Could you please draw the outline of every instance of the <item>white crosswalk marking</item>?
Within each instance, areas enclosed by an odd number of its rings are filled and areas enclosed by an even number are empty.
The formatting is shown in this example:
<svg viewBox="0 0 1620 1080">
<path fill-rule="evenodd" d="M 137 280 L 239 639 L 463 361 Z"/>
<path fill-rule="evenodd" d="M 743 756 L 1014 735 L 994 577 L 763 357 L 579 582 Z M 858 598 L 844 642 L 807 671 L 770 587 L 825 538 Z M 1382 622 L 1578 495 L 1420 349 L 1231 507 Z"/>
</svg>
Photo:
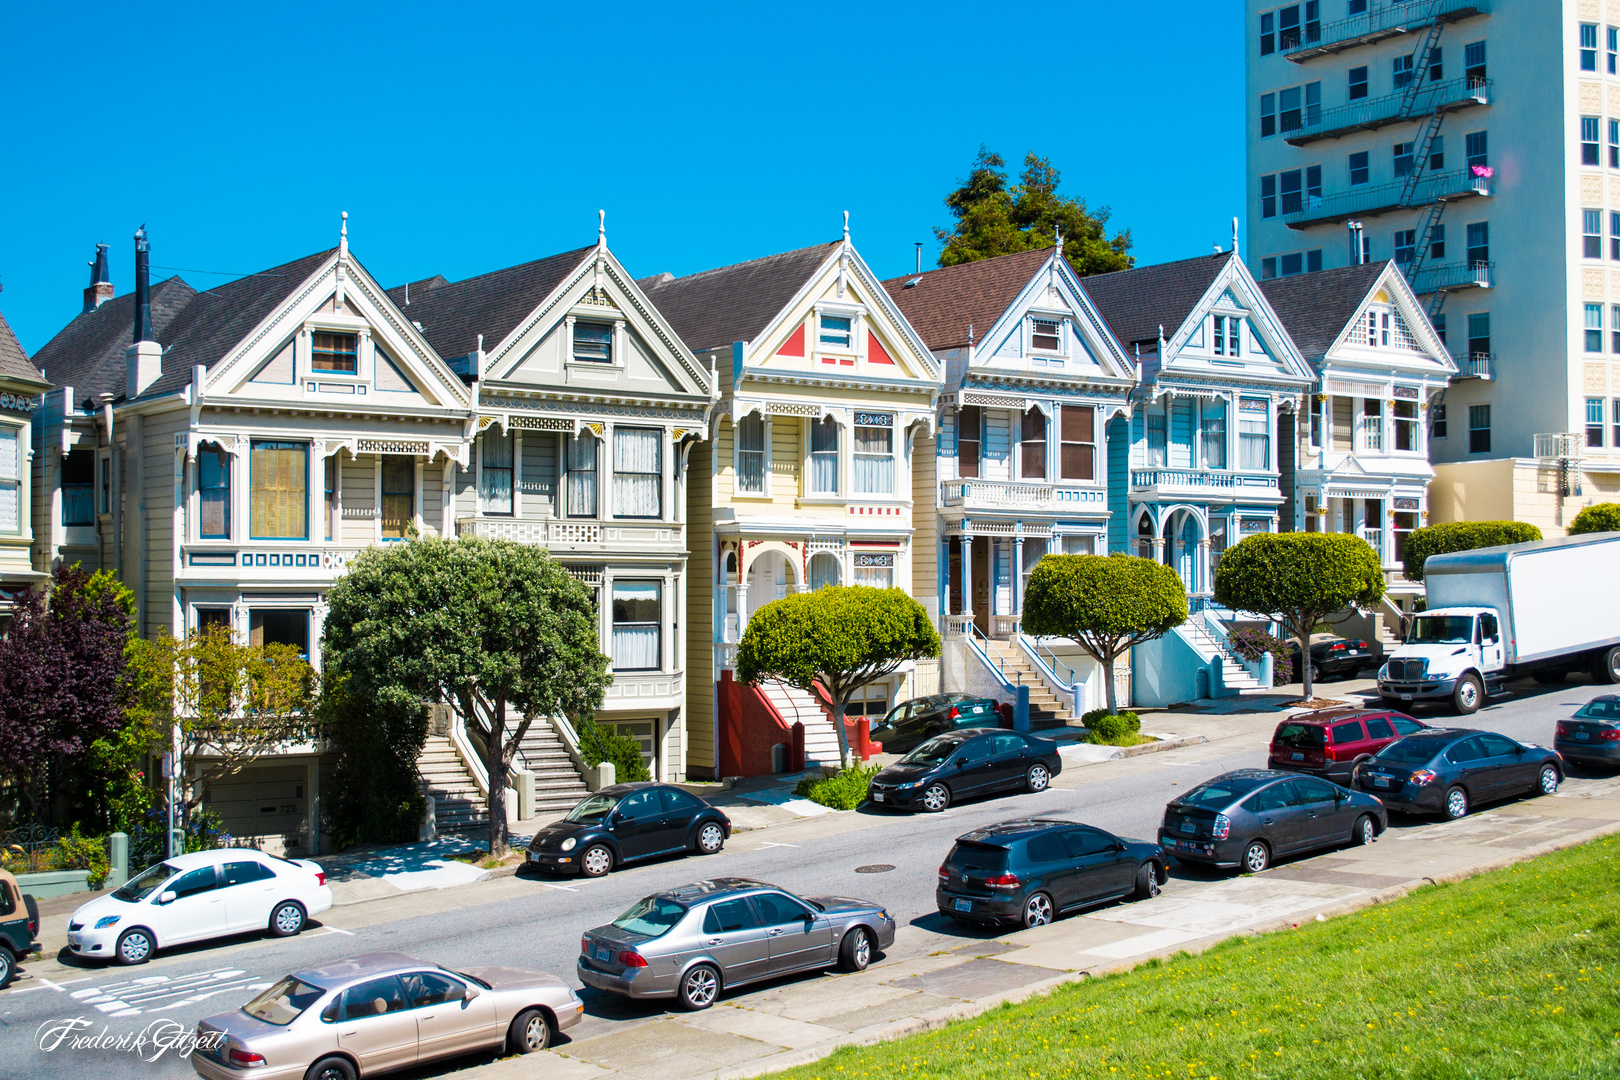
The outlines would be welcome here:
<svg viewBox="0 0 1620 1080">
<path fill-rule="evenodd" d="M 271 985 L 241 969 L 231 968 L 172 977 L 159 975 L 121 981 L 74 991 L 71 996 L 82 1003 L 114 1016 L 128 1016 L 188 1004 L 194 1004 L 223 993 L 255 993 Z"/>
</svg>

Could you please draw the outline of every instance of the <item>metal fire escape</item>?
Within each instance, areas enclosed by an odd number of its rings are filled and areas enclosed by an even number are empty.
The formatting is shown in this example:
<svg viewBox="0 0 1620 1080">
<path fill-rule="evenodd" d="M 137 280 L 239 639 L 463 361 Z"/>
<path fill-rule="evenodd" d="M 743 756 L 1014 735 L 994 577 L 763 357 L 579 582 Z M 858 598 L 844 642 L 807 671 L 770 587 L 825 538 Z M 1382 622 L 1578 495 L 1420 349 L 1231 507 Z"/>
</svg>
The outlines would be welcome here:
<svg viewBox="0 0 1620 1080">
<path fill-rule="evenodd" d="M 1429 156 L 1445 117 L 1445 112 L 1437 109 L 1423 121 L 1413 147 L 1412 166 L 1404 181 L 1399 204 L 1404 207 L 1413 206 L 1420 179 L 1429 164 Z M 1414 51 L 1412 67 L 1401 105 L 1401 116 L 1411 117 L 1427 77 L 1431 59 L 1438 45 L 1444 22 L 1436 17 L 1428 26 L 1418 48 Z M 1444 212 L 1447 200 L 1442 195 L 1430 203 L 1417 234 L 1413 257 L 1405 271 L 1415 290 L 1418 273 L 1429 257 L 1434 231 Z M 1439 312 L 1444 303 L 1447 289 L 1440 287 L 1427 310 L 1431 319 Z"/>
</svg>

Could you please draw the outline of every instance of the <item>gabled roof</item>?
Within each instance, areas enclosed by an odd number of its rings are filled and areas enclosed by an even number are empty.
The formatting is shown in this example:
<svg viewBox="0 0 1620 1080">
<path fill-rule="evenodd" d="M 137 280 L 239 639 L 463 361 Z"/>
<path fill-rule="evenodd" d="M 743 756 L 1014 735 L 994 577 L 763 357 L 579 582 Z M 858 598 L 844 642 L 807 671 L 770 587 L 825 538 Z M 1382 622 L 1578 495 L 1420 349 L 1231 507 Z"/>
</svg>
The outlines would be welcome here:
<svg viewBox="0 0 1620 1080">
<path fill-rule="evenodd" d="M 739 341 L 752 341 L 776 318 L 840 243 L 835 241 L 676 278 L 659 275 L 637 281 L 648 297 L 696 354 Z"/>
<path fill-rule="evenodd" d="M 1260 287 L 1304 358 L 1313 363 L 1323 358 L 1361 307 L 1390 262 L 1386 261 L 1320 271 L 1262 281 Z"/>
<path fill-rule="evenodd" d="M 29 360 L 24 350 L 4 316 L 0 313 L 0 378 L 8 378 L 30 383 L 43 384 L 45 381 L 38 370 Z"/>
<path fill-rule="evenodd" d="M 1173 337 L 1230 259 L 1237 257 L 1231 252 L 1220 252 L 1180 261 L 1086 277 L 1081 282 L 1127 352 L 1134 343 L 1156 343 L 1161 325 L 1166 339 Z"/>
<path fill-rule="evenodd" d="M 1053 248 L 1040 248 L 889 279 L 882 285 L 931 350 L 965 347 L 970 343 L 970 328 L 980 341 L 1052 255 Z"/>
<path fill-rule="evenodd" d="M 441 275 L 411 284 L 411 305 L 405 306 L 405 285 L 386 290 L 390 299 L 411 321 L 420 324 L 423 336 L 442 358 L 462 357 L 476 350 L 480 333 L 487 349 L 501 342 L 558 287 L 563 280 L 597 249 L 595 244 L 455 282 L 446 282 Z"/>
<path fill-rule="evenodd" d="M 74 387 L 77 405 L 94 404 L 102 392 L 122 397 L 126 387 L 125 351 L 133 336 L 134 293 L 119 295 L 91 311 L 79 314 L 35 354 L 34 363 L 54 385 Z M 150 301 L 154 332 L 160 342 L 164 341 L 175 318 L 199 294 L 183 279 L 175 276 L 152 285 Z"/>
</svg>

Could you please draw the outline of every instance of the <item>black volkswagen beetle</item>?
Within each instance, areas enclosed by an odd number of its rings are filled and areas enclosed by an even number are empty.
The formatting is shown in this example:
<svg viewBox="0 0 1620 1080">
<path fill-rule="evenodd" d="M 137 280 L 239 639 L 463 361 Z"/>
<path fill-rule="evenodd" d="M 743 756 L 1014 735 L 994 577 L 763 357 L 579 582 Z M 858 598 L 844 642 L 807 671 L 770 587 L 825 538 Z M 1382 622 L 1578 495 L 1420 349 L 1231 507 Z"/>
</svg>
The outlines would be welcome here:
<svg viewBox="0 0 1620 1080">
<path fill-rule="evenodd" d="M 1016 732 L 975 730 L 941 734 L 922 743 L 896 763 L 879 771 L 869 783 L 869 800 L 875 804 L 939 812 L 961 798 L 1006 790 L 1043 791 L 1062 769 L 1057 744 L 1051 740 Z"/>
<path fill-rule="evenodd" d="M 1166 807 L 1159 835 L 1159 845 L 1180 861 L 1223 867 L 1239 867 L 1254 874 L 1267 869 L 1275 858 L 1339 844 L 1369 844 L 1388 826 L 1388 814 L 1379 799 L 1317 778 L 1275 770 L 1247 769 L 1226 773 L 1188 791 Z"/>
<path fill-rule="evenodd" d="M 1434 728 L 1395 740 L 1364 765 L 1356 777 L 1357 787 L 1376 796 L 1393 810 L 1414 814 L 1438 813 L 1452 820 L 1466 816 L 1473 805 L 1532 793 L 1555 794 L 1564 774 L 1564 761 L 1556 751 L 1532 744 L 1522 744 L 1500 733 L 1460 728 Z"/>
<path fill-rule="evenodd" d="M 721 850 L 732 826 L 725 813 L 680 788 L 660 783 L 640 782 L 606 786 L 578 803 L 565 818 L 540 829 L 528 844 L 527 866 L 560 874 L 602 875 L 622 863 L 683 851 L 713 854 Z"/>
</svg>

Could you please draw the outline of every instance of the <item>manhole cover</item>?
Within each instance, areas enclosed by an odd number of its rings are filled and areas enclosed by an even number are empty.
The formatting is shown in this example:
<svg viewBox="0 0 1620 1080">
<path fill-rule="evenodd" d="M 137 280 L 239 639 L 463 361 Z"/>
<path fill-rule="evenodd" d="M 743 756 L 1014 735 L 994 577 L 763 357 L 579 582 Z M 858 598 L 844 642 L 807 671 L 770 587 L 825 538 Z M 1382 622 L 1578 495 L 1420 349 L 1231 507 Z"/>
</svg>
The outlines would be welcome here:
<svg viewBox="0 0 1620 1080">
<path fill-rule="evenodd" d="M 889 864 L 867 864 L 856 868 L 855 872 L 859 874 L 872 874 L 888 872 L 894 870 L 896 866 Z"/>
</svg>

